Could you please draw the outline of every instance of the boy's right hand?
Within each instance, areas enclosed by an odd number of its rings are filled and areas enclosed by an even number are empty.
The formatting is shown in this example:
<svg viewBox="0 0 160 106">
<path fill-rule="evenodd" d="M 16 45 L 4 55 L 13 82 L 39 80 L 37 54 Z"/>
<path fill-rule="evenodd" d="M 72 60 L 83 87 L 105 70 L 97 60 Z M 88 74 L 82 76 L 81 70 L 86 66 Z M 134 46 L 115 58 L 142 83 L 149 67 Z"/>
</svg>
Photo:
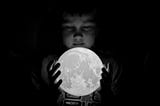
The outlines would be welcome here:
<svg viewBox="0 0 160 106">
<path fill-rule="evenodd" d="M 54 90 L 57 89 L 58 89 L 58 88 L 62 82 L 61 78 L 57 83 L 56 80 L 61 73 L 59 69 L 56 73 L 56 70 L 60 67 L 60 63 L 57 63 L 53 61 L 55 60 L 51 60 L 48 64 L 47 68 L 49 83 L 49 87 Z"/>
</svg>

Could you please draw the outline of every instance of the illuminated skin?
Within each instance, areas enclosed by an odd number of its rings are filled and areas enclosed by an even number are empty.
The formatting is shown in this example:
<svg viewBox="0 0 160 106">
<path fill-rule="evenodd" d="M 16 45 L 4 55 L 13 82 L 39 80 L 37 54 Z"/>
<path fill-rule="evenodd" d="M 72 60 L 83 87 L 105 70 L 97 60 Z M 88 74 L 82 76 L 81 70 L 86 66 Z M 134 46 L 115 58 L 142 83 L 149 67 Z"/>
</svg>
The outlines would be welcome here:
<svg viewBox="0 0 160 106">
<path fill-rule="evenodd" d="M 63 29 L 63 41 L 64 45 L 68 48 L 71 48 L 79 46 L 83 47 L 90 48 L 92 47 L 95 41 L 95 23 L 89 21 L 93 19 L 90 16 L 84 15 L 80 17 L 81 16 L 75 15 L 77 16 L 71 16 L 69 15 L 65 17 L 65 19 L 67 22 L 62 25 Z"/>
</svg>

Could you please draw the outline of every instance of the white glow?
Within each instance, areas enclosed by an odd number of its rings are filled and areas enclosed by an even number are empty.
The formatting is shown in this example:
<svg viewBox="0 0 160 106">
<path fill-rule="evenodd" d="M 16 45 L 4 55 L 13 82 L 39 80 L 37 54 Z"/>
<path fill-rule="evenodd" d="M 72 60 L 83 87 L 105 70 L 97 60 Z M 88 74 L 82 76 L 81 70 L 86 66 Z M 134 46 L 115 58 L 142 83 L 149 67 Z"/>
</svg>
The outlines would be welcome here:
<svg viewBox="0 0 160 106">
<path fill-rule="evenodd" d="M 77 96 L 82 96 L 87 95 L 91 93 L 97 89 L 100 86 L 99 83 L 101 71 L 102 66 L 103 68 L 102 62 L 98 56 L 92 51 L 86 48 L 78 47 L 77 48 L 73 48 L 69 50 L 62 54 L 62 55 L 58 60 L 58 61 L 61 65 L 59 69 L 56 69 L 61 71 L 61 75 L 58 78 L 58 80 L 61 79 L 63 80 L 62 84 L 60 85 L 61 89 L 70 94 Z M 96 71 L 99 71 L 99 73 L 96 73 Z"/>
</svg>

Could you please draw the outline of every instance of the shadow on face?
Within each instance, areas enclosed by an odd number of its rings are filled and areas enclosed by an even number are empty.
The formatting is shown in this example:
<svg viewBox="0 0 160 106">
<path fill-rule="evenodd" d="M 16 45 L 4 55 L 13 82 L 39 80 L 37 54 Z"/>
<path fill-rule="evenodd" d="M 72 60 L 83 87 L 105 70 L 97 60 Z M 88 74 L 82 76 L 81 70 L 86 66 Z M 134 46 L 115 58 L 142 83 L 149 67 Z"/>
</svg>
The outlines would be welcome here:
<svg viewBox="0 0 160 106">
<path fill-rule="evenodd" d="M 75 15 L 77 16 L 67 16 L 65 17 L 66 23 L 65 23 L 62 25 L 63 29 L 63 41 L 64 45 L 68 47 L 68 48 L 72 48 L 77 46 L 81 46 L 85 47 L 90 48 L 93 46 L 95 39 L 95 32 L 96 28 L 95 27 L 95 23 L 91 22 L 92 17 L 90 16 L 85 15 L 81 16 Z"/>
</svg>

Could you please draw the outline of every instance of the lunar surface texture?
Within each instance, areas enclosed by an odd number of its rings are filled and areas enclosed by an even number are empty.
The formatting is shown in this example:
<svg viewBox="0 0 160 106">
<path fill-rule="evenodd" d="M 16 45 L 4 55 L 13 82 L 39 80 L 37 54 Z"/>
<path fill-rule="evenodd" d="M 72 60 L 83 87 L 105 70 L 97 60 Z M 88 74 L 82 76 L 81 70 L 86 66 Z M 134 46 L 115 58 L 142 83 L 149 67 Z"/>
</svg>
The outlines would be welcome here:
<svg viewBox="0 0 160 106">
<path fill-rule="evenodd" d="M 102 74 L 101 70 L 103 66 L 102 62 L 98 55 L 89 49 L 81 47 L 77 47 L 75 48 L 69 49 L 69 50 L 63 53 L 60 57 L 57 62 L 61 64 L 59 68 L 56 71 L 60 70 L 61 72 L 60 76 L 58 77 L 56 81 L 57 81 L 60 79 L 62 79 L 62 83 L 59 88 L 70 94 L 76 96 L 83 96 L 88 95 L 95 91 L 100 86 L 101 72 Z"/>
</svg>

